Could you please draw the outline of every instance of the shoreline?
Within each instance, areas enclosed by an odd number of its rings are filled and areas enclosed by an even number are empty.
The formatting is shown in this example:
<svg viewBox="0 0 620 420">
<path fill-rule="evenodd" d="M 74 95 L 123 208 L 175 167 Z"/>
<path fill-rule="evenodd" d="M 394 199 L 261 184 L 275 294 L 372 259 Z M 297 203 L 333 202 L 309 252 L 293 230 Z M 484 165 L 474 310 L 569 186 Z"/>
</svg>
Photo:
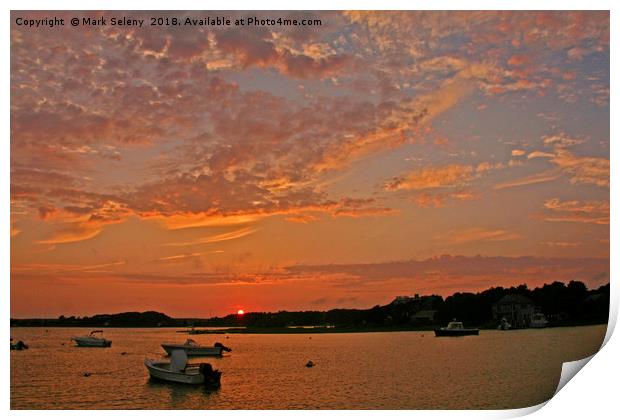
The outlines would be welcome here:
<svg viewBox="0 0 620 420">
<path fill-rule="evenodd" d="M 435 326 L 407 327 L 402 326 L 396 327 L 317 327 L 312 328 L 304 327 L 296 327 L 292 328 L 284 327 L 213 327 L 202 329 L 196 329 L 196 334 L 189 334 L 189 330 L 177 330 L 175 333 L 191 335 L 215 335 L 238 334 L 323 334 L 356 333 L 391 332 L 434 332 L 434 328 L 439 328 L 443 325 L 433 325 Z M 161 326 L 60 326 L 12 326 L 9 328 L 36 328 L 40 329 L 61 328 L 73 328 L 77 329 L 92 328 L 116 328 L 120 329 L 139 328 L 153 329 L 164 328 L 177 328 L 179 327 Z M 503 331 L 533 330 L 537 329 L 541 330 L 545 329 L 549 329 L 586 326 L 608 325 L 608 322 L 604 323 L 578 323 L 548 326 L 543 328 L 516 328 Z M 477 327 L 481 330 L 487 331 L 492 330 L 498 330 L 494 327 Z"/>
</svg>

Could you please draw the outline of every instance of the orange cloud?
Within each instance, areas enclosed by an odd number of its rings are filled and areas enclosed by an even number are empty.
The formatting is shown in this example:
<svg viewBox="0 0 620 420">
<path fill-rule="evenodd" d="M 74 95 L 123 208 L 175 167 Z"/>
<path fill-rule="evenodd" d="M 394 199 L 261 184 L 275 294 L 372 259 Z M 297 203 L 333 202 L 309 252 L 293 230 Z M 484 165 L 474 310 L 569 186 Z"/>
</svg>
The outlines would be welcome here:
<svg viewBox="0 0 620 420">
<path fill-rule="evenodd" d="M 439 240 L 445 243 L 454 244 L 460 244 L 470 242 L 495 242 L 515 240 L 521 238 L 520 234 L 506 230 L 500 229 L 490 229 L 478 227 L 474 227 L 458 230 L 453 230 L 440 235 L 435 236 L 434 240 Z"/>
<path fill-rule="evenodd" d="M 73 225 L 60 226 L 60 231 L 56 232 L 53 236 L 47 239 L 36 241 L 40 244 L 49 244 L 54 245 L 59 244 L 63 244 L 87 240 L 93 238 L 101 233 L 102 229 L 100 225 L 78 224 Z"/>
<path fill-rule="evenodd" d="M 284 220 L 291 222 L 296 223 L 301 223 L 305 224 L 319 220 L 316 216 L 311 215 L 307 214 L 304 214 L 300 215 L 296 215 L 288 217 Z"/>
<path fill-rule="evenodd" d="M 570 137 L 564 133 L 559 134 L 543 136 L 542 138 L 544 145 L 549 146 L 555 146 L 564 148 L 584 143 L 584 141 L 580 139 L 576 139 Z"/>
<path fill-rule="evenodd" d="M 563 149 L 556 149 L 556 156 L 550 160 L 559 167 L 564 172 L 569 175 L 572 183 L 577 184 L 593 184 L 602 187 L 609 187 L 610 165 L 609 159 L 594 157 L 583 157 L 577 156 Z"/>
<path fill-rule="evenodd" d="M 581 242 L 577 242 L 557 241 L 551 241 L 549 242 L 544 242 L 543 244 L 550 247 L 569 248 L 575 248 L 581 246 L 582 244 Z"/>
<path fill-rule="evenodd" d="M 95 237 L 100 234 L 103 229 L 106 225 L 120 223 L 126 220 L 131 213 L 122 203 L 111 201 L 104 201 L 98 209 L 87 208 L 83 211 L 79 208 L 74 209 L 70 206 L 64 209 L 58 209 L 54 208 L 53 211 L 47 209 L 43 212 L 39 208 L 39 214 L 43 213 L 42 219 L 48 221 L 54 231 L 50 238 L 37 241 L 40 244 L 49 244 L 53 245 L 77 242 L 87 240 Z"/>
<path fill-rule="evenodd" d="M 415 170 L 405 175 L 395 178 L 391 181 L 385 184 L 384 188 L 389 191 L 406 190 L 418 190 L 457 187 L 468 185 L 470 181 L 493 169 L 499 169 L 504 166 L 501 164 L 494 164 L 487 162 L 481 162 L 477 166 L 457 164 L 453 164 L 437 167 L 427 167 L 419 170 Z"/>
<path fill-rule="evenodd" d="M 18 235 L 21 231 L 21 230 L 11 225 L 10 230 L 10 236 L 11 238 Z"/>
<path fill-rule="evenodd" d="M 182 254 L 169 256 L 158 258 L 154 261 L 158 262 L 171 263 L 183 262 L 188 260 L 192 260 L 203 256 L 209 254 L 215 254 L 224 252 L 219 250 L 215 250 L 217 251 L 203 252 L 188 253 Z"/>
<path fill-rule="evenodd" d="M 170 243 L 162 244 L 165 246 L 182 246 L 199 245 L 208 244 L 232 240 L 239 239 L 252 234 L 258 231 L 258 228 L 250 227 L 246 227 L 236 230 L 216 235 L 209 236 L 196 239 L 192 241 L 186 242 L 174 243 Z"/>
<path fill-rule="evenodd" d="M 38 272 L 58 273 L 67 272 L 107 272 L 101 270 L 103 269 L 122 266 L 127 263 L 124 261 L 115 261 L 117 262 L 98 264 L 44 264 L 40 263 L 22 264 L 14 264 L 10 267 L 12 271 L 25 272 L 31 272 L 29 271 Z"/>
<path fill-rule="evenodd" d="M 451 293 L 457 291 L 475 291 L 489 288 L 489 278 L 493 279 L 493 285 L 514 285 L 526 283 L 531 287 L 539 286 L 554 279 L 578 279 L 592 285 L 601 285 L 609 281 L 609 258 L 545 258 L 528 256 L 516 257 L 492 256 L 459 256 L 443 255 L 423 260 L 407 260 L 391 262 L 360 264 L 306 265 L 286 267 L 291 274 L 310 276 L 314 278 L 337 275 L 330 280 L 325 280 L 339 289 L 350 290 L 358 290 L 364 286 L 390 285 L 390 289 L 399 287 L 403 290 L 415 290 L 421 293 Z"/>
<path fill-rule="evenodd" d="M 560 177 L 560 173 L 556 170 L 550 170 L 520 178 L 495 185 L 492 189 L 500 190 L 510 188 L 542 183 L 552 181 Z"/>
<path fill-rule="evenodd" d="M 583 201 L 575 200 L 563 201 L 557 198 L 546 200 L 543 207 L 550 211 L 543 216 L 544 220 L 554 222 L 569 222 L 588 223 L 609 225 L 609 214 L 610 210 L 609 203 L 605 201 Z"/>
<path fill-rule="evenodd" d="M 385 189 L 389 191 L 406 190 L 417 190 L 465 186 L 475 175 L 475 169 L 469 165 L 452 164 L 441 167 L 430 167 L 413 171 L 406 175 L 394 179 L 385 185 Z"/>
<path fill-rule="evenodd" d="M 424 208 L 429 207 L 434 208 L 438 208 L 446 206 L 451 201 L 459 202 L 475 200 L 480 196 L 470 191 L 456 191 L 458 192 L 442 193 L 431 193 L 425 192 L 414 196 L 413 200 L 416 205 Z"/>
<path fill-rule="evenodd" d="M 265 67 L 274 67 L 286 75 L 302 79 L 315 78 L 325 78 L 342 72 L 351 61 L 350 57 L 340 54 L 317 54 L 317 43 L 312 46 L 306 46 L 306 54 L 292 51 L 283 45 L 279 45 L 271 32 L 255 28 L 248 31 L 229 30 L 215 32 L 216 45 L 224 55 L 230 56 L 239 61 L 241 67 L 246 68 L 250 66 Z M 325 51 L 325 45 L 321 50 Z"/>
<path fill-rule="evenodd" d="M 507 63 L 512 66 L 522 66 L 529 63 L 530 62 L 530 58 L 526 55 L 513 55 L 508 61 Z"/>
<path fill-rule="evenodd" d="M 569 176 L 571 183 L 576 184 L 592 184 L 601 187 L 609 187 L 610 164 L 608 159 L 601 157 L 578 156 L 568 150 L 569 147 L 584 143 L 584 140 L 572 138 L 563 133 L 558 135 L 543 136 L 542 140 L 545 145 L 553 148 L 553 152 L 534 151 L 528 154 L 528 159 L 541 158 L 547 159 L 558 167 L 559 170 Z M 545 177 L 541 174 L 541 180 Z"/>
</svg>

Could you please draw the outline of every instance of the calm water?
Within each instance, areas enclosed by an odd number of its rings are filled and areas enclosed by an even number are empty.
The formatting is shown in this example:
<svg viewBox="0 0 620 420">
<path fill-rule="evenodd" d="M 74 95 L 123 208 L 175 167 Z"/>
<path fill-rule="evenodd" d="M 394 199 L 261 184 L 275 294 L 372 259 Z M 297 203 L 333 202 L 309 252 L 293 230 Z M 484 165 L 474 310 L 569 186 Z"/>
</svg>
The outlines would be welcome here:
<svg viewBox="0 0 620 420">
<path fill-rule="evenodd" d="M 552 396 L 559 381 L 562 362 L 584 358 L 599 350 L 607 326 L 508 331 L 481 331 L 480 337 L 436 338 L 432 332 L 405 332 L 338 334 L 234 335 L 199 335 L 196 340 L 205 344 L 221 341 L 234 350 L 228 357 L 207 359 L 223 372 L 221 389 L 209 392 L 198 386 L 177 385 L 151 381 L 143 364 L 144 358 L 163 358 L 162 342 L 180 342 L 189 337 L 172 329 L 105 329 L 105 336 L 113 341 L 112 348 L 76 348 L 69 341 L 70 336 L 88 333 L 88 329 L 32 328 L 12 328 L 11 334 L 15 341 L 22 340 L 30 346 L 29 351 L 11 351 L 11 409 L 348 409 L 519 408 L 540 403 Z M 304 366 L 309 359 L 317 365 L 311 369 Z M 84 377 L 83 372 L 92 372 L 91 377 Z"/>
</svg>

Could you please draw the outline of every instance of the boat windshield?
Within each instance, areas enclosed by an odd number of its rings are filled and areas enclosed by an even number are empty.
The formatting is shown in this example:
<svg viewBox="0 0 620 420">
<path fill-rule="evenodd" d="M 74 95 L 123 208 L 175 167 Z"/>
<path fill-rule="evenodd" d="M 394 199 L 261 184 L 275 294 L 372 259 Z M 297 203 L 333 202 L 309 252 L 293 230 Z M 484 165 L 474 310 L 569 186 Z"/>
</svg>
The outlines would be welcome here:
<svg viewBox="0 0 620 420">
<path fill-rule="evenodd" d="M 460 322 L 450 322 L 447 327 L 447 329 L 463 329 L 463 324 Z"/>
</svg>

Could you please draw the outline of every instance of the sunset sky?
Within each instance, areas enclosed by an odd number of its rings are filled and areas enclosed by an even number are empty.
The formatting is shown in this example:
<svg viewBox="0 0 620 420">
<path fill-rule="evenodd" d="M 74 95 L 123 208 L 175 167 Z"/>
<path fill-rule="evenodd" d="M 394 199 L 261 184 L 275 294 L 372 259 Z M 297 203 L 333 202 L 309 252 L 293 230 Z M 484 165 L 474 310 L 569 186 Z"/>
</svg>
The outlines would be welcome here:
<svg viewBox="0 0 620 420">
<path fill-rule="evenodd" d="M 609 282 L 609 12 L 216 12 L 105 12 L 106 18 L 165 16 L 289 17 L 322 19 L 321 27 L 64 27 L 29 29 L 15 25 L 15 18 L 100 16 L 96 13 L 11 12 L 11 315 L 15 317 L 51 317 L 152 309 L 174 316 L 213 316 L 244 311 L 301 310 L 375 306 L 404 294 L 447 294 L 525 283 L 532 287 L 555 281 L 581 280 L 593 288 Z"/>
</svg>

